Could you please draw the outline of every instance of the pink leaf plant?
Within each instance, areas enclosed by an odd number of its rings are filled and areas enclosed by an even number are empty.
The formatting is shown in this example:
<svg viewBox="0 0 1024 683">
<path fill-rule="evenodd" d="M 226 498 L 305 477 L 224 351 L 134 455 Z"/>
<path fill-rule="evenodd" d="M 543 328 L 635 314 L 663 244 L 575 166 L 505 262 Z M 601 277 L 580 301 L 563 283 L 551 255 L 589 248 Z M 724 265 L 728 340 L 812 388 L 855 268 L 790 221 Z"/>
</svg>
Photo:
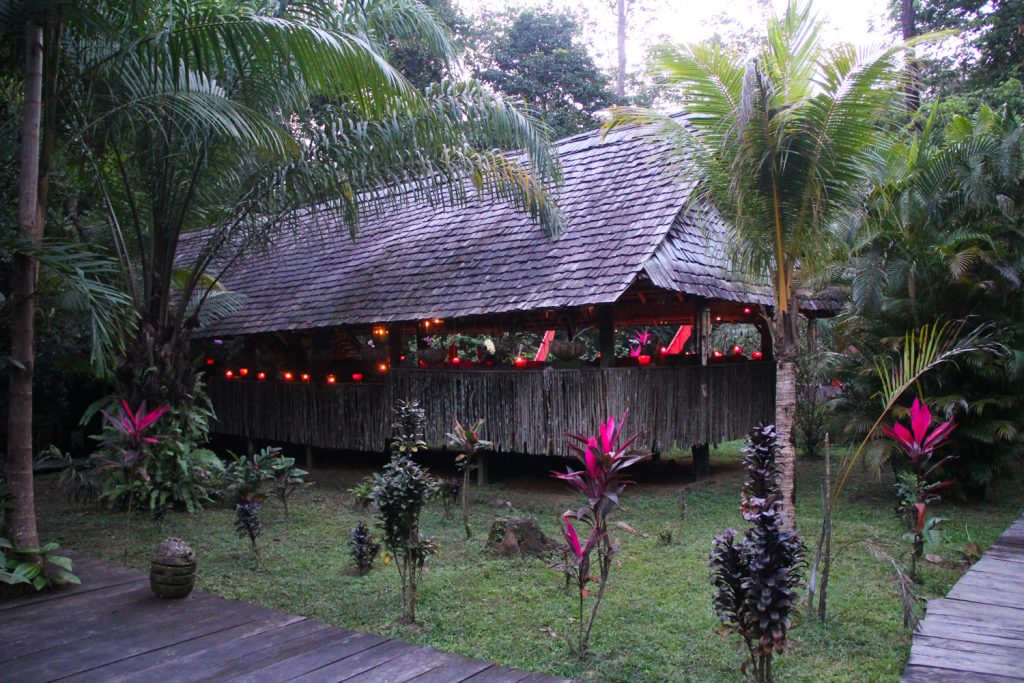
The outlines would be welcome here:
<svg viewBox="0 0 1024 683">
<path fill-rule="evenodd" d="M 624 413 L 618 421 L 613 417 L 600 424 L 596 435 L 567 435 L 568 445 L 583 466 L 580 470 L 567 469 L 565 473 L 552 472 L 553 476 L 566 482 L 586 498 L 586 503 L 578 510 L 563 513 L 565 547 L 567 560 L 564 568 L 576 579 L 579 600 L 577 625 L 578 633 L 570 643 L 570 648 L 577 657 L 585 656 L 590 633 L 605 589 L 616 548 L 608 533 L 608 516 L 618 504 L 621 494 L 631 482 L 624 477 L 623 471 L 646 458 L 633 452 L 631 446 L 638 435 L 625 439 L 620 445 L 621 430 L 628 414 Z M 584 618 L 584 600 L 591 595 L 586 585 L 596 581 L 598 586 L 596 599 L 591 607 L 588 620 Z M 599 576 L 595 577 L 590 575 L 593 551 L 597 551 Z M 589 527 L 585 542 L 581 540 L 574 523 Z"/>
<path fill-rule="evenodd" d="M 647 328 L 636 332 L 629 340 L 630 348 L 630 357 L 637 357 L 643 354 L 645 349 L 652 343 L 654 338 Z"/>
</svg>

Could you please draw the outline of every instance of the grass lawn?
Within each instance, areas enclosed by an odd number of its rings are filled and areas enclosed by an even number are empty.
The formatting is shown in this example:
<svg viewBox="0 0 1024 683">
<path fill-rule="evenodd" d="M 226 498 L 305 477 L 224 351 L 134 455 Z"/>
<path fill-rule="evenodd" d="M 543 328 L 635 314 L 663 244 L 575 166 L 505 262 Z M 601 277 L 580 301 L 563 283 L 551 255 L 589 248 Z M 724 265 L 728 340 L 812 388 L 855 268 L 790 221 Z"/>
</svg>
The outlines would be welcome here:
<svg viewBox="0 0 1024 683">
<path fill-rule="evenodd" d="M 289 517 L 271 500 L 265 506 L 261 565 L 256 567 L 246 542 L 234 536 L 234 511 L 220 505 L 194 515 L 171 514 L 161 527 L 137 520 L 131 564 L 147 570 L 150 551 L 159 539 L 172 534 L 186 540 L 198 552 L 201 589 L 303 615 L 351 629 L 375 632 L 523 669 L 596 681 L 740 681 L 743 656 L 737 638 L 716 635 L 707 560 L 712 538 L 727 527 L 742 527 L 737 508 L 742 478 L 737 443 L 727 443 L 713 453 L 715 477 L 707 483 L 689 484 L 688 461 L 647 464 L 615 517 L 650 535 L 649 539 L 616 529 L 620 550 L 590 644 L 595 655 L 583 665 L 571 661 L 562 639 L 575 599 L 565 592 L 562 575 L 537 559 L 508 560 L 493 557 L 482 547 L 491 521 L 509 510 L 538 517 L 547 534 L 559 538 L 558 515 L 577 500 L 539 470 L 472 491 L 473 541 L 465 541 L 458 510 L 446 519 L 439 501 L 425 514 L 424 531 L 439 540 L 442 556 L 430 559 L 420 595 L 418 626 L 398 627 L 398 577 L 395 568 L 378 565 L 366 578 L 353 575 L 346 542 L 350 528 L 370 515 L 355 512 L 345 490 L 371 472 L 369 468 L 322 468 L 312 474 L 315 484 L 294 496 Z M 903 529 L 893 513 L 892 485 L 869 482 L 856 471 L 836 512 L 833 548 L 841 549 L 832 573 L 828 623 L 802 619 L 792 634 L 793 646 L 775 665 L 777 681 L 897 681 L 909 652 L 910 634 L 902 625 L 900 601 L 890 567 L 873 558 L 858 541 L 868 537 L 896 543 Z M 1021 511 L 1019 475 L 1001 482 L 986 504 L 942 504 L 938 513 L 947 518 L 941 551 L 945 564 L 923 566 L 923 596 L 944 595 L 964 570 L 956 551 L 969 537 L 983 549 L 993 542 Z M 62 502 L 46 477 L 38 485 L 41 537 L 114 561 L 120 561 L 123 516 Z M 798 520 L 813 547 L 821 517 L 821 464 L 803 461 L 798 464 Z M 680 524 L 676 491 L 685 485 L 689 504 L 685 524 Z M 658 531 L 673 529 L 673 544 L 660 543 Z"/>
</svg>

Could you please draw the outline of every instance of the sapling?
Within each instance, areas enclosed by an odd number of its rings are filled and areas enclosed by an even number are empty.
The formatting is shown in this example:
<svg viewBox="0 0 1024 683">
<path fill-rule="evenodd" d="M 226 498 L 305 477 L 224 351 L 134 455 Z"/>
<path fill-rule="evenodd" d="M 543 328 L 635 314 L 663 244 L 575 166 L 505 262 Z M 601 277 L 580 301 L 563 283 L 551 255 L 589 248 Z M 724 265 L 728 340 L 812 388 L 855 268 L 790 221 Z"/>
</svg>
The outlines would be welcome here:
<svg viewBox="0 0 1024 683">
<path fill-rule="evenodd" d="M 458 449 L 459 453 L 456 457 L 456 465 L 462 469 L 463 477 L 461 496 L 462 508 L 462 517 L 467 540 L 471 539 L 472 533 L 469 522 L 469 513 L 468 504 L 471 470 L 474 465 L 473 459 L 475 454 L 482 450 L 490 448 L 492 443 L 480 438 L 480 430 L 484 420 L 478 420 L 468 428 L 456 420 L 453 431 L 447 435 L 450 445 Z"/>
<path fill-rule="evenodd" d="M 772 663 L 774 654 L 781 654 L 787 646 L 792 613 L 796 610 L 797 594 L 802 581 L 805 548 L 798 532 L 783 530 L 782 498 L 778 481 L 779 471 L 776 456 L 779 449 L 778 436 L 774 426 L 756 425 L 748 438 L 744 460 L 748 476 L 743 488 L 740 510 L 744 520 L 751 524 L 740 541 L 735 530 L 728 529 L 714 540 L 714 548 L 710 555 L 711 580 L 716 589 L 713 601 L 714 608 L 725 630 L 737 633 L 744 639 L 757 683 L 772 682 Z"/>
<path fill-rule="evenodd" d="M 589 639 L 607 584 L 617 546 L 608 532 L 608 516 L 618 505 L 621 494 L 630 482 L 623 477 L 623 471 L 648 457 L 634 453 L 629 449 L 637 434 L 618 445 L 621 430 L 626 417 L 624 412 L 617 424 L 614 417 L 599 425 L 598 436 L 568 435 L 570 447 L 584 466 L 583 470 L 575 471 L 568 468 L 566 473 L 552 473 L 554 477 L 565 481 L 574 489 L 583 495 L 586 501 L 580 509 L 565 512 L 563 533 L 568 549 L 568 567 L 576 581 L 578 592 L 578 613 L 576 621 L 576 632 L 569 644 L 572 654 L 581 659 L 586 656 Z M 597 582 L 597 590 L 591 605 L 589 615 L 585 615 L 586 600 L 592 596 L 588 584 Z M 574 522 L 589 526 L 589 532 L 582 543 L 574 526 Z M 591 576 L 592 556 L 596 550 L 598 577 Z"/>
<path fill-rule="evenodd" d="M 374 475 L 370 498 L 377 508 L 378 524 L 383 532 L 383 544 L 394 559 L 401 581 L 402 623 L 414 623 L 418 586 L 426 559 L 438 551 L 433 539 L 421 536 L 419 526 L 422 509 L 436 493 L 438 486 L 437 480 L 409 458 L 409 454 L 426 447 L 422 437 L 424 414 L 417 401 L 399 401 L 396 410 L 397 419 L 393 426 L 392 457 L 382 473 Z"/>
</svg>

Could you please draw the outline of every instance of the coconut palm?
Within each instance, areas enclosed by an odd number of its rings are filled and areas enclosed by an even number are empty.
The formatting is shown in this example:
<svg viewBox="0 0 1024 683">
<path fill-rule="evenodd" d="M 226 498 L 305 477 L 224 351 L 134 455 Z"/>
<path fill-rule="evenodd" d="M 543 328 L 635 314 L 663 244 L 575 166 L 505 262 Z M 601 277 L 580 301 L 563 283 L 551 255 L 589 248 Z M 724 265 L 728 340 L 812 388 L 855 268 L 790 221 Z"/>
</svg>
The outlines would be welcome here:
<svg viewBox="0 0 1024 683">
<path fill-rule="evenodd" d="M 902 111 L 899 105 L 901 77 L 896 58 L 901 48 L 867 50 L 846 46 L 825 46 L 822 41 L 822 25 L 809 8 L 793 1 L 782 16 L 769 20 L 766 39 L 753 59 L 738 58 L 717 45 L 662 47 L 654 63 L 670 96 L 674 96 L 687 116 L 682 119 L 646 110 L 628 108 L 615 110 L 607 127 L 640 122 L 654 124 L 661 135 L 675 139 L 685 160 L 686 181 L 697 180 L 691 202 L 712 207 L 730 228 L 735 268 L 771 280 L 774 302 L 765 312 L 774 341 L 777 367 L 776 426 L 784 436 L 778 459 L 787 524 L 795 524 L 794 491 L 795 449 L 791 442 L 796 403 L 796 357 L 798 346 L 798 274 L 804 276 L 828 255 L 834 221 L 858 209 L 867 180 L 866 162 L 885 144 L 890 116 Z"/>
</svg>

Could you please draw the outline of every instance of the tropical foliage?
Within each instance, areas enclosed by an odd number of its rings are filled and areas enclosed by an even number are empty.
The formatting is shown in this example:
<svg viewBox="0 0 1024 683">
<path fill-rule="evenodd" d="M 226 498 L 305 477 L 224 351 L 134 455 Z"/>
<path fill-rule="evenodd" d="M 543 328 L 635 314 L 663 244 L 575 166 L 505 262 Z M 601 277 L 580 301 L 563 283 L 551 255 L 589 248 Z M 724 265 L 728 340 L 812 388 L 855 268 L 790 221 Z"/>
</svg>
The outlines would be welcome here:
<svg viewBox="0 0 1024 683">
<path fill-rule="evenodd" d="M 886 144 L 887 129 L 900 109 L 899 47 L 877 50 L 825 46 L 821 24 L 809 6 L 792 1 L 783 16 L 769 20 L 766 42 L 751 62 L 735 58 L 718 44 L 664 47 L 654 64 L 677 105 L 687 112 L 686 119 L 632 108 L 615 109 L 606 129 L 637 122 L 653 123 L 663 136 L 674 140 L 687 163 L 687 177 L 695 176 L 698 188 L 690 201 L 696 209 L 720 214 L 732 230 L 733 260 L 744 273 L 762 275 L 772 283 L 773 301 L 770 317 L 777 364 L 776 426 L 783 435 L 779 461 L 784 513 L 791 525 L 795 519 L 793 484 L 795 452 L 791 440 L 795 418 L 799 307 L 797 279 L 828 258 L 834 223 L 853 212 L 861 202 L 868 181 L 867 160 Z"/>
<path fill-rule="evenodd" d="M 568 435 L 570 447 L 584 467 L 581 471 L 568 468 L 565 473 L 552 473 L 554 477 L 568 483 L 570 487 L 583 496 L 586 502 L 580 508 L 562 513 L 565 526 L 563 533 L 568 549 L 566 570 L 570 572 L 577 585 L 578 609 L 573 638 L 568 641 L 572 654 L 581 659 L 587 656 L 590 635 L 607 586 L 611 568 L 618 546 L 609 533 L 609 516 L 619 504 L 621 495 L 631 482 L 624 477 L 624 471 L 648 457 L 631 452 L 630 447 L 638 435 L 619 441 L 627 414 L 623 413 L 617 423 L 613 416 L 600 425 L 596 436 Z M 590 583 L 597 583 L 597 590 L 591 602 L 589 614 L 585 614 L 586 600 L 591 597 Z M 580 540 L 573 522 L 586 526 L 589 530 L 584 540 Z M 591 576 L 592 556 L 596 551 L 598 576 Z"/>
<path fill-rule="evenodd" d="M 492 443 L 481 438 L 480 433 L 484 420 L 478 420 L 468 427 L 457 421 L 451 433 L 447 434 L 448 442 L 459 451 L 456 457 L 456 466 L 462 470 L 463 478 L 461 487 L 463 524 L 465 529 L 467 540 L 472 537 L 468 514 L 468 500 L 470 484 L 470 472 L 474 466 L 473 457 L 477 452 L 490 448 Z M 442 482 L 442 494 L 446 487 Z"/>
</svg>

